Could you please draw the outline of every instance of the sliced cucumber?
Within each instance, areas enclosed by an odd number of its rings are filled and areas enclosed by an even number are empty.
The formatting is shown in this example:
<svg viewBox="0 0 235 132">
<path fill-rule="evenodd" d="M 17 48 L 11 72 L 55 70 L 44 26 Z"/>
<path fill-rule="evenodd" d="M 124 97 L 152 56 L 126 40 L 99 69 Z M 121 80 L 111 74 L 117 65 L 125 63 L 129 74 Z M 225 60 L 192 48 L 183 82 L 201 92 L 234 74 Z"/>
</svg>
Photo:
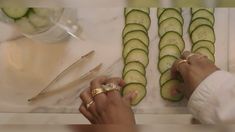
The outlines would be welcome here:
<svg viewBox="0 0 235 132">
<path fill-rule="evenodd" d="M 214 21 L 215 21 L 214 15 L 209 12 L 206 10 L 200 10 L 196 12 L 195 12 L 192 17 L 192 21 L 198 18 L 202 18 L 201 17 L 208 19 L 212 24 L 213 25 L 214 25 Z"/>
<path fill-rule="evenodd" d="M 177 10 L 171 9 L 166 9 L 166 11 L 165 9 L 161 15 L 160 15 L 158 23 L 160 24 L 161 22 L 169 18 L 173 17 L 179 20 L 182 25 L 183 25 L 184 21 L 182 16 L 181 15 Z"/>
<path fill-rule="evenodd" d="M 172 79 L 171 70 L 170 68 L 169 70 L 168 70 L 161 74 L 160 79 L 160 86 L 161 86 L 166 82 Z"/>
<path fill-rule="evenodd" d="M 150 16 L 146 13 L 142 11 L 138 10 L 133 10 L 129 12 L 126 16 L 125 24 L 136 23 L 143 25 L 147 30 L 149 29 L 151 22 Z"/>
<path fill-rule="evenodd" d="M 134 30 L 136 31 L 131 31 L 127 33 L 126 34 L 123 38 L 123 44 L 125 45 L 129 40 L 134 39 L 139 39 L 141 41 L 147 46 L 149 45 L 149 39 L 147 34 L 145 34 L 147 33 L 140 30 Z"/>
<path fill-rule="evenodd" d="M 126 64 L 123 70 L 123 75 L 122 73 L 123 77 L 124 77 L 127 72 L 131 70 L 136 70 L 143 74 L 144 76 L 146 73 L 145 68 L 143 64 L 137 61 L 132 61 L 134 62 L 130 62 Z"/>
<path fill-rule="evenodd" d="M 122 91 L 122 95 L 125 95 L 131 92 L 137 92 L 137 96 L 133 99 L 132 98 L 131 105 L 133 106 L 137 105 L 146 95 L 146 91 L 145 86 L 141 85 L 143 84 L 137 83 L 132 83 L 128 84 L 124 87 Z"/>
<path fill-rule="evenodd" d="M 36 32 L 37 31 L 35 27 L 29 22 L 28 18 L 24 17 L 22 18 L 17 20 L 15 23 L 20 30 L 24 33 L 30 33 L 31 34 Z"/>
<path fill-rule="evenodd" d="M 179 20 L 173 17 L 169 17 L 171 18 L 166 19 L 160 23 L 158 32 L 160 37 L 162 37 L 165 33 L 170 31 L 174 31 L 178 33 L 182 36 L 183 34 L 183 29 L 182 25 Z"/>
<path fill-rule="evenodd" d="M 164 82 L 166 83 L 162 85 L 161 90 L 161 95 L 163 99 L 174 102 L 182 100 L 184 96 L 183 95 L 182 93 L 177 92 L 177 89 L 180 89 L 180 82 L 177 80 L 170 80 L 166 82 Z"/>
<path fill-rule="evenodd" d="M 129 71 L 125 74 L 124 78 L 123 78 L 126 84 L 133 83 L 140 83 L 145 86 L 147 85 L 147 81 L 144 75 L 140 72 L 136 70 L 131 70 Z"/>
<path fill-rule="evenodd" d="M 143 31 L 147 33 L 147 31 L 143 25 L 135 23 L 133 23 L 125 25 L 125 27 L 122 34 L 123 38 L 126 34 L 127 33 L 131 31 L 138 30 L 139 30 Z"/>
<path fill-rule="evenodd" d="M 125 64 L 126 64 L 133 61 L 137 61 L 143 64 L 145 68 L 146 66 L 147 68 L 147 66 L 149 62 L 148 56 L 148 52 L 147 54 L 144 50 L 138 49 L 132 49 L 134 50 L 130 51 L 125 59 Z"/>
<path fill-rule="evenodd" d="M 160 73 L 163 73 L 168 70 L 171 69 L 172 66 L 177 59 L 175 56 L 168 55 L 163 57 L 159 60 L 158 66 L 158 70 L 159 68 Z"/>
<path fill-rule="evenodd" d="M 179 58 L 181 55 L 181 53 L 179 49 L 176 45 L 167 45 L 161 49 L 159 55 L 160 60 L 161 58 L 167 55 L 171 55 L 177 57 L 175 58 Z"/>
<path fill-rule="evenodd" d="M 195 30 L 198 26 L 203 25 L 207 25 L 211 27 L 213 27 L 213 24 L 206 18 L 202 18 L 204 17 L 200 18 L 200 17 L 195 19 L 191 22 L 189 29 L 190 35 L 194 29 Z"/>
<path fill-rule="evenodd" d="M 199 41 L 201 40 L 205 40 L 210 41 L 213 43 L 215 43 L 215 36 L 213 28 L 207 25 L 202 25 L 198 26 L 195 30 L 194 29 L 191 35 L 191 37 L 193 44 L 194 44 Z"/>
<path fill-rule="evenodd" d="M 180 37 L 180 34 L 176 32 L 171 31 L 171 32 L 164 33 L 166 34 L 162 36 L 159 43 L 159 49 L 161 49 L 167 45 L 176 45 L 182 53 L 183 49 L 184 51 L 185 45 L 184 41 L 182 37 L 181 35 Z"/>
<path fill-rule="evenodd" d="M 30 13 L 28 18 L 31 23 L 36 27 L 40 27 L 38 28 L 42 27 L 46 27 L 51 25 L 51 20 L 50 22 L 49 18 L 39 16 L 33 13 Z"/>
<path fill-rule="evenodd" d="M 181 8 L 158 8 L 157 13 L 157 17 L 161 17 L 160 16 L 163 12 L 164 10 L 168 9 L 172 9 L 177 10 L 180 14 L 182 12 Z"/>
<path fill-rule="evenodd" d="M 33 8 L 33 10 L 35 13 L 36 14 L 39 16 L 44 17 L 50 17 L 48 16 L 52 15 L 53 11 L 53 9 L 47 8 Z"/>
<path fill-rule="evenodd" d="M 215 62 L 215 59 L 213 53 L 211 53 L 209 49 L 205 47 L 200 47 L 202 48 L 198 48 L 197 51 L 196 49 L 194 53 L 199 53 L 208 57 L 208 59 L 212 61 L 213 62 Z"/>
<path fill-rule="evenodd" d="M 215 47 L 213 43 L 209 41 L 204 40 L 200 40 L 202 41 L 199 41 L 193 45 L 192 50 L 192 52 L 194 52 L 199 48 L 204 47 L 208 48 L 208 49 L 213 55 L 215 52 Z"/>
<path fill-rule="evenodd" d="M 125 13 L 125 17 L 130 11 L 135 10 L 139 10 L 144 12 L 148 14 L 150 14 L 150 9 L 148 8 L 133 8 L 127 7 L 129 8 L 125 8 L 124 15 Z"/>
<path fill-rule="evenodd" d="M 137 39 L 132 39 L 128 41 L 124 46 L 123 52 L 123 56 L 125 59 L 127 55 L 131 50 L 136 49 L 141 49 L 145 51 L 147 54 L 148 52 L 148 48 L 144 43 Z"/>
<path fill-rule="evenodd" d="M 19 19 L 27 15 L 30 8 L 20 7 L 5 7 L 3 8 L 2 9 L 2 10 L 4 13 L 5 14 L 9 17 L 13 19 Z"/>
<path fill-rule="evenodd" d="M 195 12 L 196 12 L 200 10 L 206 10 L 213 14 L 214 12 L 214 8 L 192 8 L 191 10 L 193 15 Z"/>
</svg>

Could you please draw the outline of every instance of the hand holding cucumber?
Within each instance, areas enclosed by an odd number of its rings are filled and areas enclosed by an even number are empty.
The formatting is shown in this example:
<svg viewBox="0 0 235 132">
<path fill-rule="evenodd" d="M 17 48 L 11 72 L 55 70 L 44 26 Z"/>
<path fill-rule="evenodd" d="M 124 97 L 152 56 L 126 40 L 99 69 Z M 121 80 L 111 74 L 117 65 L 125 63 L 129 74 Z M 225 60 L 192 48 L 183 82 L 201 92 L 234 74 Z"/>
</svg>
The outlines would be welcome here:
<svg viewBox="0 0 235 132">
<path fill-rule="evenodd" d="M 82 92 L 80 95 L 80 97 L 83 103 L 81 105 L 79 109 L 80 111 L 91 123 L 96 124 L 135 124 L 134 114 L 133 113 L 130 106 L 131 102 L 131 101 L 136 95 L 136 93 L 131 93 L 127 94 L 123 97 L 121 96 L 120 91 L 125 84 L 125 82 L 120 78 L 115 78 L 99 77 L 94 80 L 91 83 L 90 87 Z"/>
<path fill-rule="evenodd" d="M 179 59 L 173 64 L 172 71 L 173 76 L 175 76 L 179 73 L 182 77 L 184 81 L 183 88 L 179 89 L 179 90 L 184 92 L 185 96 L 189 99 L 193 92 L 202 81 L 211 74 L 217 70 L 220 70 L 214 64 L 214 63 L 205 56 L 201 54 L 194 54 L 188 51 L 184 51 L 181 57 L 181 59 Z M 187 61 L 184 61 L 185 60 Z"/>
</svg>

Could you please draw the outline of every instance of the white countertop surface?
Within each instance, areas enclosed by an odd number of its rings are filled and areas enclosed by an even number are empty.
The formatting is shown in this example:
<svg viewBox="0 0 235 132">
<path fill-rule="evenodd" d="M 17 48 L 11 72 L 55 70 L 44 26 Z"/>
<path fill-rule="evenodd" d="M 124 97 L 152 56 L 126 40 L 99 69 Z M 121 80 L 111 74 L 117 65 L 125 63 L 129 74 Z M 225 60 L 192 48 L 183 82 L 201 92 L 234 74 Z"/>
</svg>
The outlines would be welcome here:
<svg viewBox="0 0 235 132">
<path fill-rule="evenodd" d="M 1 113 L 0 116 L 0 124 L 77 124 L 88 123 L 86 119 L 84 119 L 84 117 L 79 114 L 32 114 L 24 113 L 20 114 L 16 113 Z M 136 114 L 137 123 L 144 124 L 153 124 L 162 123 L 183 124 L 190 124 L 191 116 L 192 115 L 184 114 L 178 114 L 170 115 L 168 114 L 164 115 L 144 114 L 138 114 L 137 116 Z M 235 20 L 235 9 L 230 9 L 230 31 L 229 29 L 230 34 L 229 39 L 230 43 L 229 48 L 230 50 L 235 49 L 235 39 L 234 34 L 235 36 L 235 25 L 233 24 Z M 6 40 L 13 36 L 17 36 L 20 35 L 13 30 L 7 30 L 8 28 L 4 25 L 0 25 L 0 28 L 6 28 L 6 32 L 3 33 L 5 34 L 0 36 L 0 40 Z M 233 52 L 228 52 L 230 53 L 229 58 L 229 63 L 230 63 L 229 67 L 229 71 L 235 73 L 235 53 Z"/>
</svg>

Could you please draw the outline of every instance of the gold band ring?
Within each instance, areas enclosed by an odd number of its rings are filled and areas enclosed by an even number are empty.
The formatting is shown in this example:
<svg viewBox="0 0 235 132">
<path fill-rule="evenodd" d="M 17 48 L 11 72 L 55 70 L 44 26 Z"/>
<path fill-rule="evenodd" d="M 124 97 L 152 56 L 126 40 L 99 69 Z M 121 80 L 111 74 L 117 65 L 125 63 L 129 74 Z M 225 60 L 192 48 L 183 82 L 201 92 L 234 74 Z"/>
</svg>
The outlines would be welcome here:
<svg viewBox="0 0 235 132">
<path fill-rule="evenodd" d="M 90 102 L 86 104 L 86 108 L 88 109 L 94 102 L 93 100 L 91 101 Z"/>
<path fill-rule="evenodd" d="M 93 89 L 91 92 L 91 94 L 93 98 L 97 95 L 105 92 L 106 91 L 102 88 L 95 88 L 97 89 Z"/>
<path fill-rule="evenodd" d="M 177 71 L 179 71 L 179 66 L 184 63 L 188 63 L 188 60 L 182 60 L 178 62 L 177 65 Z"/>
<path fill-rule="evenodd" d="M 192 53 L 186 57 L 186 61 L 187 59 L 189 62 L 189 58 L 196 55 L 197 54 Z"/>
</svg>

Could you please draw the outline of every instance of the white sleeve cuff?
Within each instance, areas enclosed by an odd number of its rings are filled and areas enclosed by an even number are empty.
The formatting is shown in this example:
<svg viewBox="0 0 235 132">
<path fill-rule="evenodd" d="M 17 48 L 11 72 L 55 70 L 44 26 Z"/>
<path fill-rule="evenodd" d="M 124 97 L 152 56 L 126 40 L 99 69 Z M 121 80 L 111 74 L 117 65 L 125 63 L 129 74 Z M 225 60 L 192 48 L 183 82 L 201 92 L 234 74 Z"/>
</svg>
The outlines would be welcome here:
<svg viewBox="0 0 235 132">
<path fill-rule="evenodd" d="M 222 90 L 223 86 L 227 86 L 224 84 L 229 83 L 231 83 L 231 79 L 235 78 L 230 73 L 223 71 L 216 71 L 210 75 L 204 80 L 201 82 L 197 88 L 193 93 L 189 100 L 188 104 L 188 108 L 189 110 L 194 116 L 196 118 L 202 123 L 211 124 L 218 122 L 218 116 L 216 112 L 216 106 L 218 106 L 216 99 L 219 95 L 218 92 Z"/>
</svg>

